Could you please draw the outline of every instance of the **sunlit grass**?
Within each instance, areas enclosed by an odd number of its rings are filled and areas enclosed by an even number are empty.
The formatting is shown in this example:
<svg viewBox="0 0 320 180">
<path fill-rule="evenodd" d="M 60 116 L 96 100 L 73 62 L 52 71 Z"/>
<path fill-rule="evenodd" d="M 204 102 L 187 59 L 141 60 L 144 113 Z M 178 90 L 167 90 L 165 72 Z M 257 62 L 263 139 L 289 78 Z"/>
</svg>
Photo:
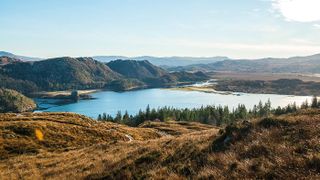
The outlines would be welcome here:
<svg viewBox="0 0 320 180">
<path fill-rule="evenodd" d="M 229 126 L 225 129 L 220 129 L 210 126 L 196 123 L 174 122 L 146 122 L 136 129 L 122 125 L 106 122 L 97 122 L 83 116 L 69 113 L 44 113 L 34 114 L 28 113 L 19 115 L 15 114 L 0 114 L 0 139 L 4 146 L 0 151 L 2 159 L 0 161 L 0 177 L 8 177 L 15 179 L 22 177 L 28 179 L 49 178 L 92 179 L 90 178 L 131 179 L 153 178 L 158 179 L 179 179 L 183 178 L 202 179 L 254 179 L 259 178 L 266 179 L 270 178 L 293 179 L 302 178 L 315 179 L 319 178 L 319 174 L 320 110 L 308 109 L 292 114 L 255 120 L 251 122 L 241 122 Z M 36 129 L 44 136 L 39 140 Z M 130 143 L 126 135 L 131 135 L 133 139 Z"/>
</svg>

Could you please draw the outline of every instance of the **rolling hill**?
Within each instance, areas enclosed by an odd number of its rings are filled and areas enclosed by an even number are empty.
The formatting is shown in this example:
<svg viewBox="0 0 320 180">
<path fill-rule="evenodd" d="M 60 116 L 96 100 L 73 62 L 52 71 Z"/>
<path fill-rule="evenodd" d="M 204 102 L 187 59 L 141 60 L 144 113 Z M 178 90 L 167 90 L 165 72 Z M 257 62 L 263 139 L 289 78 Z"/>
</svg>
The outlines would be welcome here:
<svg viewBox="0 0 320 180">
<path fill-rule="evenodd" d="M 149 78 L 159 78 L 164 75 L 168 73 L 167 72 L 161 68 L 156 66 L 152 64 L 148 61 L 144 61 L 126 60 L 115 60 L 117 61 L 112 61 L 108 63 L 107 62 L 107 66 L 111 68 L 114 71 L 128 78 L 134 78 L 139 80 L 143 80 Z"/>
<path fill-rule="evenodd" d="M 143 179 L 147 178 L 162 179 L 297 179 L 305 178 L 310 179 L 318 179 L 320 170 L 319 140 L 320 111 L 316 109 L 308 109 L 291 114 L 240 122 L 221 129 L 211 126 L 185 122 L 147 122 L 137 128 L 106 122 L 97 122 L 83 116 L 68 113 L 12 114 L 0 114 L 0 139 L 3 144 L 0 148 L 0 179 L 8 178 L 13 179 L 21 178 L 26 179 L 65 179 Z"/>
<path fill-rule="evenodd" d="M 36 106 L 35 102 L 31 99 L 28 98 L 21 94 L 16 91 L 13 90 L 0 88 L 0 113 L 11 112 L 20 112 L 33 111 L 36 107 Z"/>
<path fill-rule="evenodd" d="M 62 58 L 57 58 L 40 61 L 30 62 L 21 62 L 13 64 L 2 66 L 1 70 L 1 74 L 8 77 L 12 78 L 16 80 L 21 80 L 31 82 L 35 84 L 39 89 L 44 90 L 62 90 L 76 88 L 102 88 L 108 83 L 114 80 L 122 78 L 120 77 L 122 76 L 114 72 L 106 65 L 90 58 L 80 58 L 60 57 Z"/>
<path fill-rule="evenodd" d="M 153 87 L 162 87 L 176 85 L 180 83 L 187 83 L 209 79 L 209 77 L 202 73 L 192 73 L 182 72 L 170 73 L 165 70 L 146 61 L 124 60 L 118 60 L 110 62 L 106 64 L 95 60 L 91 58 L 81 58 L 61 57 L 51 59 L 29 62 L 15 61 L 15 63 L 7 63 L 8 59 L 4 59 L 7 64 L 0 66 L 0 87 L 12 89 L 28 94 L 37 91 L 50 91 L 61 90 L 84 89 L 92 89 L 96 88 L 103 89 L 105 88 L 118 91 L 129 90 L 138 88 Z M 13 61 L 15 59 L 9 58 Z"/>
<path fill-rule="evenodd" d="M 206 80 L 210 78 L 206 74 L 199 72 L 194 73 L 184 72 L 177 72 L 171 73 L 159 67 L 152 64 L 148 61 L 126 60 L 116 60 L 108 63 L 107 64 L 112 70 L 118 73 L 127 78 L 136 79 L 144 83 L 149 87 L 162 87 L 167 86 L 176 85 L 180 83 L 187 83 Z"/>
<path fill-rule="evenodd" d="M 163 67 L 167 70 L 172 71 L 222 71 L 245 72 L 272 73 L 320 73 L 320 54 L 314 54 L 316 55 L 304 56 L 299 56 L 287 58 L 273 58 L 251 59 L 233 59 L 226 57 L 222 56 L 210 57 L 181 57 L 177 56 L 169 57 L 140 56 L 136 57 L 116 56 L 93 56 L 92 58 L 101 62 L 106 63 L 117 60 L 125 60 L 148 61 L 154 65 Z M 16 55 L 5 51 L 0 51 L 0 56 L 6 56 L 12 58 L 19 59 L 23 61 L 37 61 L 42 59 L 40 58 L 36 58 Z"/>
<path fill-rule="evenodd" d="M 176 56 L 170 57 L 163 57 L 145 56 L 135 57 L 115 56 L 93 56 L 93 58 L 102 62 L 108 62 L 121 59 L 122 60 L 131 60 L 144 61 L 146 60 L 155 65 L 160 66 L 184 66 L 203 63 L 204 64 L 216 62 L 228 59 L 230 58 L 221 56 L 213 57 L 180 57 Z"/>
</svg>

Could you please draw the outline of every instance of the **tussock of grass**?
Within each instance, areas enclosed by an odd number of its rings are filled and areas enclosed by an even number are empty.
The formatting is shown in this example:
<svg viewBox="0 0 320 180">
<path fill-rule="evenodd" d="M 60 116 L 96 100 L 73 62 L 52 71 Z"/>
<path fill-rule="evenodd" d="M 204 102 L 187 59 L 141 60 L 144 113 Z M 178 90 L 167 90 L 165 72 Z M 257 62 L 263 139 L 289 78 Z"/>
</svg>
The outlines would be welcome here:
<svg viewBox="0 0 320 180">
<path fill-rule="evenodd" d="M 258 123 L 258 124 L 263 127 L 265 128 L 276 127 L 288 126 L 289 124 L 289 122 L 284 120 L 275 119 L 271 118 L 266 118 L 262 120 Z"/>
<path fill-rule="evenodd" d="M 172 135 L 179 135 L 193 132 L 211 129 L 216 127 L 209 125 L 202 124 L 195 122 L 185 122 L 169 121 L 165 123 L 161 122 L 149 121 L 147 121 L 138 126 L 144 128 L 151 128 L 159 131 L 165 134 Z"/>
<path fill-rule="evenodd" d="M 65 148 L 57 146 L 50 151 L 50 143 L 46 146 L 38 146 L 46 141 L 46 133 L 44 133 L 44 142 L 28 139 L 29 134 L 23 130 L 16 133 L 10 127 L 7 131 L 19 138 L 6 138 L 7 143 L 17 144 L 23 142 L 29 142 L 30 147 L 34 147 L 38 152 L 25 148 L 26 153 L 8 157 L 0 161 L 0 177 L 16 178 L 45 178 L 94 179 L 180 179 L 184 178 L 199 179 L 295 179 L 303 178 L 312 179 L 320 178 L 320 110 L 303 110 L 294 114 L 268 118 L 249 122 L 242 122 L 231 125 L 222 130 L 213 127 L 190 123 L 172 123 L 149 122 L 135 128 L 109 123 L 90 122 L 84 119 L 79 122 L 75 120 L 84 117 L 70 114 L 70 122 L 83 124 L 80 128 L 76 125 L 59 123 L 52 121 L 47 121 L 45 127 L 54 126 L 57 133 L 73 134 L 73 139 L 64 140 L 60 145 L 67 145 L 67 151 L 57 151 Z M 21 127 L 29 127 L 29 121 L 20 119 Z M 121 135 L 129 134 L 136 139 L 130 142 Z M 69 114 L 46 114 L 51 117 L 69 116 Z M 11 122 L 10 126 L 17 122 L 8 120 L 0 122 L 2 128 L 6 123 Z M 158 131 L 163 131 L 169 134 L 161 136 Z M 36 120 L 32 123 L 45 123 L 43 120 Z M 115 128 L 115 133 L 106 133 Z M 20 150 L 15 145 L 11 150 Z M 86 143 L 81 144 L 78 136 Z M 19 137 L 24 137 L 26 141 L 22 141 Z M 39 128 L 44 131 L 44 125 Z"/>
</svg>

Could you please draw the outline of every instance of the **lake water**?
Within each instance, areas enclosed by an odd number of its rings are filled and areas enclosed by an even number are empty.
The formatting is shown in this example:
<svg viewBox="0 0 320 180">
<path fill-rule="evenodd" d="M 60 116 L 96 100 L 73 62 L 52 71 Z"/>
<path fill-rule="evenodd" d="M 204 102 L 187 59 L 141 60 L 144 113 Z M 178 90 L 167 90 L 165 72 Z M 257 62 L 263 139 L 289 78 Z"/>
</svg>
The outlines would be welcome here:
<svg viewBox="0 0 320 180">
<path fill-rule="evenodd" d="M 104 112 L 114 116 L 117 112 L 119 110 L 123 112 L 126 110 L 133 115 L 137 113 L 140 109 L 144 110 L 149 104 L 151 108 L 156 108 L 165 106 L 169 106 L 179 108 L 189 108 L 200 107 L 203 105 L 227 105 L 230 107 L 235 107 L 239 104 L 245 104 L 247 108 L 252 108 L 254 104 L 258 104 L 260 100 L 265 102 L 270 99 L 273 107 L 281 106 L 285 106 L 291 103 L 295 102 L 299 105 L 307 99 L 311 103 L 311 97 L 305 96 L 291 96 L 285 95 L 263 94 L 254 94 L 238 93 L 225 95 L 221 94 L 190 91 L 185 91 L 165 89 L 144 89 L 146 90 L 141 90 L 125 92 L 120 92 L 104 91 L 91 94 L 96 99 L 90 100 L 81 100 L 77 103 L 62 105 L 54 105 L 52 100 L 38 99 L 36 100 L 40 107 L 44 107 L 49 109 L 43 110 L 43 112 L 73 112 L 85 115 L 96 119 L 98 115 Z"/>
</svg>

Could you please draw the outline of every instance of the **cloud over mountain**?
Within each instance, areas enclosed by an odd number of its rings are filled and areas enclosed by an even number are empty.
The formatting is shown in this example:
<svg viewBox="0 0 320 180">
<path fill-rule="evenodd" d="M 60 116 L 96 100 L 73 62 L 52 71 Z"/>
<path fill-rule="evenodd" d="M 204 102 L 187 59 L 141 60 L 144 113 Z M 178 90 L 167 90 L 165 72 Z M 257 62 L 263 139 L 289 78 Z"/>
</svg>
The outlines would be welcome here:
<svg viewBox="0 0 320 180">
<path fill-rule="evenodd" d="M 320 5 L 320 1 L 318 0 L 273 0 L 273 8 L 280 12 L 285 18 L 285 19 L 289 21 L 306 22 L 313 22 L 320 21 L 320 13 L 319 9 Z"/>
</svg>

